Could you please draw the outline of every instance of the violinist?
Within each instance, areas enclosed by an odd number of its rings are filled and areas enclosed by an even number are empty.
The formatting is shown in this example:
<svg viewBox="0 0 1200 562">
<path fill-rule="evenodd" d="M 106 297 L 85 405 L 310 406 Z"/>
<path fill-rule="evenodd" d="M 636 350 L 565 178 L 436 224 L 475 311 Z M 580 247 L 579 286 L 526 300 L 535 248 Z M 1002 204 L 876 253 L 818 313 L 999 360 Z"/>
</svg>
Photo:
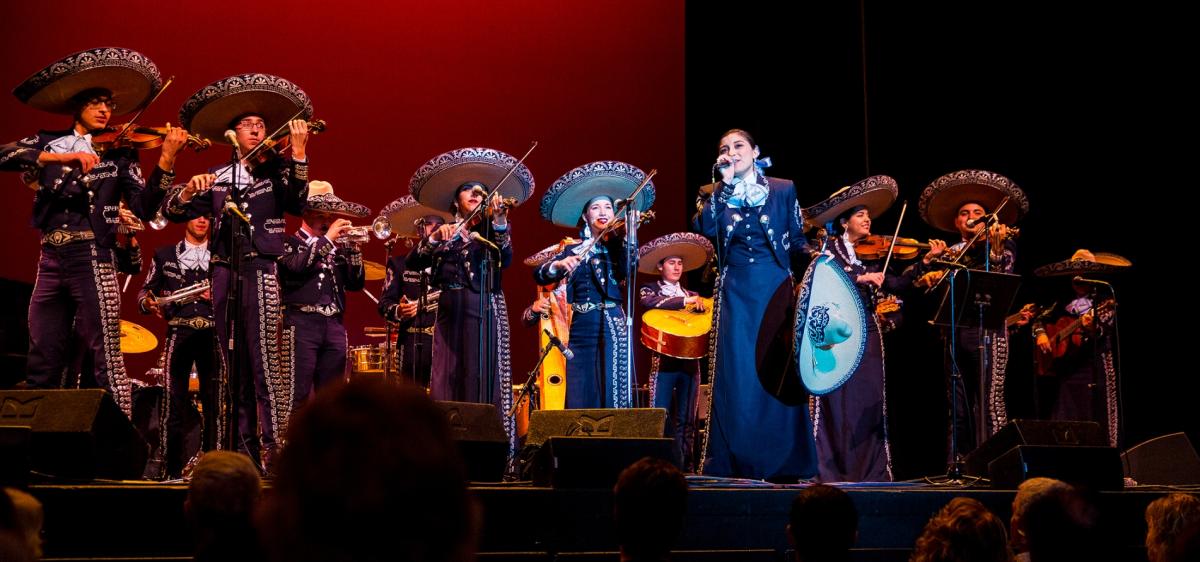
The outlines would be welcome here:
<svg viewBox="0 0 1200 562">
<path fill-rule="evenodd" d="M 1034 269 L 1036 277 L 1061 279 L 1072 278 L 1070 298 L 1033 322 L 1033 331 L 1040 375 L 1051 381 L 1049 420 L 1096 421 L 1106 432 L 1110 446 L 1118 447 L 1119 425 L 1118 375 L 1113 350 L 1115 320 L 1114 303 L 1101 283 L 1087 280 L 1105 279 L 1130 268 L 1132 262 L 1118 255 L 1079 249 L 1068 259 Z"/>
<path fill-rule="evenodd" d="M 163 386 L 167 395 L 162 404 L 160 419 L 165 420 L 165 431 L 160 428 L 158 449 L 163 461 L 156 465 L 158 472 L 147 477 L 175 479 L 181 477 L 188 458 L 186 434 L 189 428 L 196 426 L 197 413 L 189 396 L 189 379 L 194 365 L 198 378 L 200 403 L 203 413 L 200 448 L 205 452 L 217 448 L 217 362 L 213 352 L 216 347 L 211 290 L 204 290 L 192 298 L 160 303 L 159 298 L 201 286 L 210 279 L 209 220 L 205 217 L 198 217 L 185 223 L 184 238 L 175 244 L 160 247 L 154 253 L 151 265 L 139 294 L 139 309 L 144 314 L 153 314 L 166 320 L 168 326 L 163 348 Z"/>
<path fill-rule="evenodd" d="M 628 408 L 634 406 L 634 385 L 632 351 L 628 346 L 626 317 L 621 305 L 625 299 L 623 287 L 626 276 L 627 251 L 624 232 L 610 232 L 606 239 L 596 239 L 614 219 L 614 201 L 630 196 L 645 176 L 635 167 L 621 162 L 601 161 L 582 166 L 564 175 L 544 194 L 541 206 L 543 218 L 559 226 L 579 228 L 581 242 L 569 246 L 534 271 L 534 281 L 541 285 L 550 285 L 566 278 L 565 295 L 573 310 L 569 332 L 569 344 L 574 356 L 566 365 L 566 408 Z M 653 201 L 653 185 L 647 185 L 639 198 L 640 206 L 635 212 L 647 210 Z"/>
<path fill-rule="evenodd" d="M 696 233 L 673 233 L 656 239 L 639 249 L 639 272 L 661 275 L 659 280 L 642 285 L 639 290 L 639 302 L 644 309 L 685 310 L 700 313 L 706 310 L 705 301 L 697 292 L 682 288 L 681 281 L 684 272 L 707 266 L 712 259 L 713 249 L 708 239 Z M 674 439 L 674 454 L 678 465 L 686 471 L 692 471 L 697 410 L 696 406 L 700 383 L 700 360 L 678 358 L 659 353 L 652 353 L 649 381 L 651 406 L 669 411 L 665 435 Z"/>
<path fill-rule="evenodd" d="M 95 384 L 110 391 L 118 406 L 129 416 L 131 409 L 131 391 L 119 345 L 120 295 L 113 256 L 122 200 L 139 219 L 148 220 L 154 215 L 172 180 L 175 157 L 186 141 L 186 131 L 174 128 L 167 134 L 148 188 L 136 153 L 127 147 L 100 152 L 93 147 L 90 131 L 104 128 L 113 116 L 142 108 L 162 86 L 158 68 L 145 56 L 129 49 L 105 48 L 75 53 L 34 74 L 13 91 L 19 100 L 36 109 L 72 117 L 69 130 L 45 131 L 0 148 L 0 169 L 25 172 L 27 183 L 36 187 L 32 224 L 42 232 L 38 271 L 29 309 L 30 345 L 26 385 L 32 388 L 62 387 L 73 333 L 77 333 L 94 367 Z"/>
<path fill-rule="evenodd" d="M 922 218 L 936 229 L 957 234 L 961 240 L 947 249 L 947 258 L 973 269 L 1010 273 L 1014 271 L 1016 256 L 1016 242 L 1010 227 L 1028 211 L 1028 201 L 1020 188 L 1005 176 L 982 170 L 963 170 L 942 176 L 926 187 L 921 196 L 919 206 Z M 958 414 L 958 452 L 971 451 L 1007 423 L 1005 375 L 1007 371 L 1008 339 L 1006 330 L 984 330 L 982 337 L 992 340 L 989 349 L 982 350 L 980 329 L 960 328 L 954 339 L 957 349 L 951 350 L 949 333 L 943 333 L 946 352 L 945 364 L 948 380 L 948 401 Z M 950 374 L 953 363 L 957 365 L 962 376 L 962 385 L 956 384 Z M 987 373 L 979 373 L 981 355 L 988 352 L 989 369 Z M 943 274 L 936 270 L 932 276 L 927 274 L 918 280 L 918 286 L 937 284 L 922 282 Z M 952 434 L 947 431 L 947 442 Z M 957 459 L 947 458 L 953 464 Z"/>
<path fill-rule="evenodd" d="M 371 212 L 366 206 L 343 200 L 334 193 L 332 185 L 324 181 L 311 181 L 309 185 L 308 203 L 299 230 L 285 241 L 285 255 L 279 259 L 283 302 L 285 309 L 283 337 L 287 343 L 284 358 L 287 362 L 283 376 L 292 378 L 294 410 L 306 402 L 312 393 L 329 384 L 345 379 L 347 362 L 347 335 L 343 320 L 347 291 L 361 291 L 366 283 L 362 252 L 356 243 L 347 241 L 346 231 L 351 225 L 350 219 L 367 217 Z"/>
<path fill-rule="evenodd" d="M 946 243 L 931 239 L 928 251 L 917 264 L 902 276 L 883 270 L 886 258 L 862 260 L 856 253 L 855 244 L 870 237 L 872 220 L 890 207 L 897 195 L 896 183 L 888 176 L 874 176 L 833 194 L 829 199 L 805 210 L 805 214 L 814 225 L 830 223 L 834 234 L 824 245 L 824 255 L 832 258 L 846 272 L 857 288 L 852 297 L 860 300 L 868 312 L 865 325 L 866 347 L 857 368 L 843 385 L 827 394 L 812 397 L 814 416 L 819 480 L 826 482 L 892 481 L 893 477 L 890 447 L 887 436 L 883 327 L 879 317 L 872 313 L 886 291 L 896 292 L 911 286 L 913 277 L 925 266 L 945 251 Z"/>
<path fill-rule="evenodd" d="M 202 137 L 227 144 L 233 141 L 233 161 L 193 177 L 166 202 L 165 216 L 176 223 L 202 216 L 210 217 L 212 233 L 209 244 L 213 263 L 212 274 L 213 300 L 218 342 L 227 355 L 221 366 L 226 370 L 236 363 L 238 388 L 226 390 L 237 396 L 227 407 L 237 407 L 238 426 L 223 438 L 269 468 L 285 430 L 293 396 L 291 380 L 281 370 L 279 343 L 282 323 L 277 259 L 284 254 L 285 213 L 300 215 L 305 208 L 308 189 L 307 140 L 312 104 L 302 89 L 282 78 L 260 73 L 227 77 L 200 90 L 185 102 L 180 112 L 181 121 Z M 253 166 L 243 159 L 274 130 L 289 130 L 290 154 L 278 154 L 273 160 Z M 228 300 L 236 282 L 241 306 L 227 319 Z M 230 352 L 230 319 L 235 322 L 236 344 Z M 260 458 L 258 425 L 261 421 L 262 453 Z M 238 265 L 239 275 L 234 279 L 234 265 Z"/>
<path fill-rule="evenodd" d="M 515 196 L 520 203 L 532 193 L 534 178 L 525 166 L 520 164 L 490 200 L 485 200 L 489 191 L 516 163 L 516 159 L 498 151 L 482 148 L 463 148 L 435 157 L 416 172 L 411 182 L 414 199 L 426 207 L 450 212 L 455 220 L 435 228 L 408 256 L 404 269 L 418 272 L 430 267 L 430 285 L 439 293 L 433 341 L 430 395 L 437 400 L 491 403 L 506 414 L 512 403 L 509 325 L 506 300 L 501 289 L 501 273 L 512 260 L 511 225 L 503 196 Z M 507 416 L 502 417 L 510 439 L 515 439 L 515 428 Z"/>
</svg>

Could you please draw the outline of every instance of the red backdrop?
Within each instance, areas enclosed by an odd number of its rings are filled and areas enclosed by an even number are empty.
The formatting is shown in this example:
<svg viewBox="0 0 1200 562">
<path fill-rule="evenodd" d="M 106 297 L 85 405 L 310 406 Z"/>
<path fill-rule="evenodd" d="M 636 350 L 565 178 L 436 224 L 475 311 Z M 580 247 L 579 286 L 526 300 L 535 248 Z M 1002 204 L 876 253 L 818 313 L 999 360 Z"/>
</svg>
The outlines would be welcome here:
<svg viewBox="0 0 1200 562">
<path fill-rule="evenodd" d="M 316 116 L 329 122 L 329 131 L 310 141 L 311 178 L 330 181 L 340 197 L 378 209 L 407 192 L 411 174 L 428 159 L 449 149 L 482 145 L 520 156 L 534 139 L 541 144 L 527 161 L 538 186 L 533 198 L 513 213 L 515 258 L 503 280 L 513 319 L 534 297 L 531 273 L 519 260 L 571 233 L 541 220 L 537 203 L 553 180 L 578 164 L 603 159 L 623 160 L 646 169 L 657 168 L 659 220 L 642 229 L 644 239 L 684 228 L 684 8 L 682 0 L 651 2 L 470 1 L 369 3 L 302 0 L 288 2 L 125 3 L 57 2 L 52 9 L 36 3 L 5 3 L 0 12 L 6 27 L 1 40 L 8 57 L 0 69 L 0 86 L 11 88 L 49 63 L 77 50 L 110 45 L 135 49 L 152 58 L 165 76 L 177 79 L 140 121 L 149 125 L 178 124 L 178 108 L 189 95 L 210 82 L 236 73 L 263 72 L 282 76 L 300 85 L 313 99 Z M 34 281 L 39 234 L 28 226 L 32 195 L 13 173 L 5 177 L 7 202 L 0 210 L 4 238 L 0 277 Z M 0 96 L 0 142 L 12 142 L 42 128 L 66 128 L 69 120 L 25 107 L 9 94 Z M 352 294 L 346 318 L 350 345 L 369 343 L 361 328 L 382 323 L 365 295 Z M 514 375 L 530 369 L 536 357 L 536 335 L 514 323 Z M 176 169 L 182 180 L 225 158 L 224 149 L 181 156 Z M 125 295 L 122 315 L 162 335 L 164 322 L 138 314 L 133 300 L 142 277 L 138 277 Z M 180 239 L 181 225 L 140 237 L 148 261 L 151 249 Z M 125 356 L 131 373 L 141 376 L 156 360 L 156 352 Z M 382 261 L 383 245 L 375 240 L 365 249 L 368 260 Z M 155 164 L 157 150 L 143 156 L 144 169 Z M 378 296 L 381 281 L 367 285 Z"/>
</svg>

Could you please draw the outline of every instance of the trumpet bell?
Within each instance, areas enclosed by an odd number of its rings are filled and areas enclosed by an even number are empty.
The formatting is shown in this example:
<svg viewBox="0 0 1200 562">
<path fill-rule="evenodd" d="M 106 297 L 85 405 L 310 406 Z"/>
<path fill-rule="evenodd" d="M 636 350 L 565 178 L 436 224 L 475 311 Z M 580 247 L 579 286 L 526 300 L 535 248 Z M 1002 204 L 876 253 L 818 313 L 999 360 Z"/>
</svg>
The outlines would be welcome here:
<svg viewBox="0 0 1200 562">
<path fill-rule="evenodd" d="M 163 230 L 168 226 L 169 222 L 160 210 L 153 219 L 148 223 L 150 227 L 154 230 Z"/>
<path fill-rule="evenodd" d="M 384 240 L 390 238 L 392 234 L 391 225 L 389 220 L 387 217 L 381 216 L 374 220 L 371 226 L 371 230 L 373 234 L 377 239 Z"/>
</svg>

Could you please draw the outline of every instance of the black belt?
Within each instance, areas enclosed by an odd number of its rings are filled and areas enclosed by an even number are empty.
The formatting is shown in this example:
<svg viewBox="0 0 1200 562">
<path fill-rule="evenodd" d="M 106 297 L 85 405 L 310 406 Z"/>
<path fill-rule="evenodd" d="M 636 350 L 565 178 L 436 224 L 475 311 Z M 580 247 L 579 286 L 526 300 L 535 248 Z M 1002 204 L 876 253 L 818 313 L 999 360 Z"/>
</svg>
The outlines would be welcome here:
<svg viewBox="0 0 1200 562">
<path fill-rule="evenodd" d="M 41 239 L 41 243 L 58 247 L 77 242 L 95 240 L 95 233 L 89 230 L 83 231 L 77 231 L 57 229 L 44 234 Z"/>
<path fill-rule="evenodd" d="M 197 330 L 210 329 L 215 326 L 215 321 L 206 317 L 200 316 L 195 316 L 184 318 L 173 318 L 167 322 L 169 326 L 182 327 L 188 327 Z"/>
</svg>

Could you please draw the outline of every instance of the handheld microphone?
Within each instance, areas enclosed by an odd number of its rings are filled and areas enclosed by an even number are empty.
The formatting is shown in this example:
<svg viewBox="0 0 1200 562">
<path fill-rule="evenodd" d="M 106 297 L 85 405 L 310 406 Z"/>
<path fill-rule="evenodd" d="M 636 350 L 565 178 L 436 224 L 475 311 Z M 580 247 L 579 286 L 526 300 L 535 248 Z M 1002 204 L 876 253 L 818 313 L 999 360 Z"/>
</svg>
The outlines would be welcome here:
<svg viewBox="0 0 1200 562">
<path fill-rule="evenodd" d="M 543 332 L 548 338 L 551 344 L 559 350 L 566 360 L 572 360 L 575 354 L 557 337 L 548 330 L 543 327 Z"/>
<path fill-rule="evenodd" d="M 972 228 L 978 224 L 982 223 L 986 223 L 991 221 L 995 218 L 995 214 L 986 214 L 977 218 L 968 220 L 964 225 L 968 228 Z"/>
</svg>

